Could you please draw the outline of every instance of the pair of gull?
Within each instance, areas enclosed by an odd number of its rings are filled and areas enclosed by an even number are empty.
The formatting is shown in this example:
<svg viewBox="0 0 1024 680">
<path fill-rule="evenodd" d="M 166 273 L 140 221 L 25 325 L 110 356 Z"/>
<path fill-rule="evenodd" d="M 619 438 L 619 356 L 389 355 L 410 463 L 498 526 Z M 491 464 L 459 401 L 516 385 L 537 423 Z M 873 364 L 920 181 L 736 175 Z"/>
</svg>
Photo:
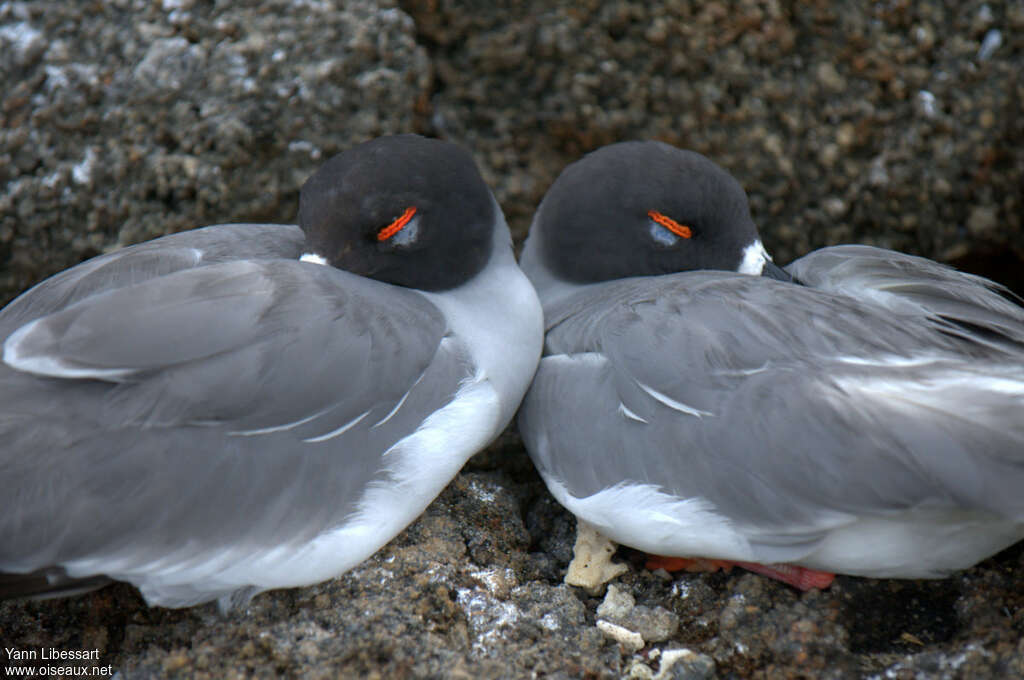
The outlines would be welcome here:
<svg viewBox="0 0 1024 680">
<path fill-rule="evenodd" d="M 215 599 L 229 607 L 267 589 L 309 584 L 340 574 L 369 556 L 420 514 L 467 460 L 500 433 L 516 414 L 527 448 L 552 493 L 568 509 L 614 540 L 652 553 L 735 561 L 802 585 L 823 583 L 816 571 L 884 577 L 937 577 L 965 568 L 1024 537 L 1024 306 L 999 285 L 916 257 L 859 245 L 821 249 L 780 270 L 763 249 L 740 185 L 703 156 L 654 142 L 626 142 L 595 151 L 566 169 L 543 198 L 518 267 L 502 212 L 468 154 L 449 143 L 404 134 L 357 145 L 328 162 L 302 187 L 298 225 L 217 225 L 161 238 L 87 261 L 35 286 L 0 312 L 0 469 L 5 489 L 0 505 L 0 591 L 9 594 L 71 593 L 114 579 L 134 583 L 151 605 L 186 606 Z"/>
</svg>

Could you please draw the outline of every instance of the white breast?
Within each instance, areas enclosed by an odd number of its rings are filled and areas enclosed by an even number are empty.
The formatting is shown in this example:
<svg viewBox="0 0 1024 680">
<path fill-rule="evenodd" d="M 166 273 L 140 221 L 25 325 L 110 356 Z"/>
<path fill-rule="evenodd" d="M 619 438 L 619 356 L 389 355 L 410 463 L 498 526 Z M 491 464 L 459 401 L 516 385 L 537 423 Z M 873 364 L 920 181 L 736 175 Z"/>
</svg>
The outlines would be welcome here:
<svg viewBox="0 0 1024 680">
<path fill-rule="evenodd" d="M 420 292 L 443 312 L 453 333 L 467 345 L 475 363 L 485 379 L 494 386 L 500 401 L 500 423 L 496 423 L 495 436 L 508 425 L 531 382 L 540 359 L 543 340 L 543 312 L 534 288 L 515 262 L 507 229 L 498 211 L 500 223 L 497 228 L 491 259 L 485 269 L 470 282 L 453 290 L 438 293 Z"/>
</svg>

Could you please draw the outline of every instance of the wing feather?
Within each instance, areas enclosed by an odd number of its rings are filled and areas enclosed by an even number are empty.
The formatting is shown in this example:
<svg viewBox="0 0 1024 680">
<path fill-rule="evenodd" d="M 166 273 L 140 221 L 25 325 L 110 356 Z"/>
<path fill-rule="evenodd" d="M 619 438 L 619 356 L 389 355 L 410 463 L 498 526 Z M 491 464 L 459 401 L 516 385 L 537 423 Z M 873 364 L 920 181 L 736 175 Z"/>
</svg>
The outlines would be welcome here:
<svg viewBox="0 0 1024 680">
<path fill-rule="evenodd" d="M 926 319 L 937 327 L 967 342 L 1016 353 L 1024 351 L 1024 301 L 1005 287 L 987 279 L 958 271 L 951 267 L 927 259 L 869 246 L 847 245 L 817 250 L 793 262 L 786 269 L 797 279 L 816 289 L 871 302 L 895 314 Z"/>
<path fill-rule="evenodd" d="M 764 279 L 718 273 L 694 272 L 655 279 L 629 279 L 593 286 L 546 307 L 546 352 L 521 412 L 521 430 L 540 469 L 582 498 L 627 480 L 656 485 L 678 498 L 704 498 L 763 546 L 807 545 L 835 525 L 863 515 L 883 516 L 910 508 L 934 506 L 984 511 L 1024 519 L 1024 354 L 976 343 L 966 359 L 961 338 L 945 333 L 941 324 L 912 324 L 890 311 L 846 297 Z M 1012 312 L 999 317 L 1011 335 L 1024 329 Z M 565 363 L 579 355 L 601 356 L 601 361 Z"/>
<path fill-rule="evenodd" d="M 147 565 L 215 573 L 223 561 L 277 546 L 299 545 L 346 522 L 368 486 L 388 475 L 382 454 L 419 427 L 423 417 L 450 402 L 460 386 L 475 370 L 462 343 L 449 337 L 444 317 L 421 295 L 324 266 L 273 257 L 274 247 L 264 247 L 259 257 L 236 260 L 180 236 L 169 263 L 143 273 L 155 261 L 144 246 L 30 291 L 0 317 L 15 338 L 14 367 L 0 366 L 0 442 L 0 474 L 9 490 L 0 501 L 0 571 L 24 572 L 73 563 L 79 576 L 91 564 L 114 576 L 144 571 Z M 73 367 L 79 374 L 33 370 L 24 357 L 47 358 L 52 366 Z M 277 240 L 282 257 L 297 254 L 291 233 Z M 191 247 L 207 252 L 201 264 L 180 255 Z M 120 371 L 115 381 L 103 371 Z"/>
<path fill-rule="evenodd" d="M 170 235 L 124 248 L 91 259 L 45 280 L 18 297 L 0 311 L 0 338 L 6 338 L 17 328 L 36 318 L 61 310 L 89 296 L 152 279 L 185 269 L 239 259 L 259 260 L 280 258 L 295 259 L 301 254 L 305 238 L 297 225 L 259 224 L 228 224 L 210 226 Z"/>
</svg>

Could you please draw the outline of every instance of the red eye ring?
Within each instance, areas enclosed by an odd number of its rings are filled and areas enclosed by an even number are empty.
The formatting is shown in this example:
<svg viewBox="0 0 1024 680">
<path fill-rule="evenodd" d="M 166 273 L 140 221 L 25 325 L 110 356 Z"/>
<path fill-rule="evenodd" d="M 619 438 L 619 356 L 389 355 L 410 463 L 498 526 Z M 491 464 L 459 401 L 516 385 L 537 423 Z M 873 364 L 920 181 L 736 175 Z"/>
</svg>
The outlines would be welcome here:
<svg viewBox="0 0 1024 680">
<path fill-rule="evenodd" d="M 380 243 L 389 239 L 399 232 L 404 227 L 405 227 L 415 214 L 417 210 L 415 206 L 407 207 L 401 216 L 387 226 L 379 230 L 376 238 Z"/>
<path fill-rule="evenodd" d="M 667 216 L 651 209 L 647 214 L 654 221 L 658 224 L 664 227 L 674 234 L 682 238 L 691 238 L 692 234 L 691 228 L 678 222 Z"/>
</svg>

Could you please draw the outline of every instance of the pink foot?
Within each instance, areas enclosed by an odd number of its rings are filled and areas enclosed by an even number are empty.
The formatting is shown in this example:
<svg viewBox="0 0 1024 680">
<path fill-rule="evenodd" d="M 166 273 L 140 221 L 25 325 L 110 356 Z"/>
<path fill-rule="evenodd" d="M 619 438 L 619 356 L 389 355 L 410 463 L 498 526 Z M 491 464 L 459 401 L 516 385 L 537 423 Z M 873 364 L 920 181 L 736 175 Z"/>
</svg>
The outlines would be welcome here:
<svg viewBox="0 0 1024 680">
<path fill-rule="evenodd" d="M 757 563 L 735 562 L 736 565 L 749 571 L 784 582 L 802 591 L 807 591 L 815 588 L 826 589 L 831 585 L 835 578 L 835 574 L 827 572 L 814 570 L 796 565 L 786 564 L 763 565 Z"/>
<path fill-rule="evenodd" d="M 714 572 L 720 569 L 727 572 L 732 569 L 734 563 L 722 560 L 703 558 L 688 558 L 653 555 L 648 555 L 645 565 L 646 569 L 653 570 L 662 568 L 670 572 L 680 571 L 695 572 Z"/>
<path fill-rule="evenodd" d="M 807 591 L 815 588 L 822 589 L 828 588 L 836 577 L 833 573 L 818 571 L 795 565 L 787 564 L 766 565 L 755 563 L 699 558 L 684 558 L 649 555 L 645 565 L 649 569 L 663 568 L 668 571 L 711 572 L 721 569 L 728 572 L 734 565 L 750 571 L 786 583 L 802 591 Z"/>
</svg>

